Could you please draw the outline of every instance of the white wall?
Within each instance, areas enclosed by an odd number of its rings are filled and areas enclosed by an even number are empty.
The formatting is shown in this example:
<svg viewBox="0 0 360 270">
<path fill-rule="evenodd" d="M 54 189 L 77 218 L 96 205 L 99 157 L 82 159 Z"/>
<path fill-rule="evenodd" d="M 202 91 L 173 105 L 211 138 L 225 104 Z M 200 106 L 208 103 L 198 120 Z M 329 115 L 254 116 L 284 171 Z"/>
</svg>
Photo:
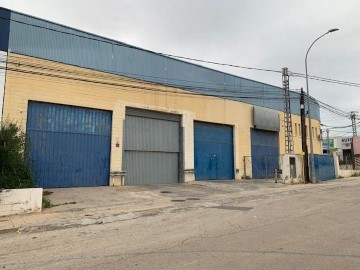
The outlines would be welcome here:
<svg viewBox="0 0 360 270">
<path fill-rule="evenodd" d="M 43 188 L 30 188 L 28 189 L 5 189 L 0 192 L 0 216 L 5 216 L 9 215 L 26 213 L 35 212 L 41 212 L 42 208 L 42 198 Z"/>
<path fill-rule="evenodd" d="M 5 71 L 6 66 L 7 56 L 7 52 L 0 51 L 0 124 L 2 120 L 3 110 L 3 104 L 5 89 L 5 79 L 6 69 Z"/>
<path fill-rule="evenodd" d="M 302 156 L 297 154 L 286 154 L 282 156 L 282 161 L 281 165 L 282 171 L 282 179 L 284 183 L 291 184 L 299 183 L 303 183 L 303 173 Z M 296 172 L 296 177 L 294 178 L 291 177 L 290 168 L 290 157 L 295 158 Z"/>
<path fill-rule="evenodd" d="M 359 174 L 360 172 L 360 170 L 341 170 L 340 168 L 339 173 L 339 177 L 346 178 L 351 177 L 355 174 Z"/>
</svg>

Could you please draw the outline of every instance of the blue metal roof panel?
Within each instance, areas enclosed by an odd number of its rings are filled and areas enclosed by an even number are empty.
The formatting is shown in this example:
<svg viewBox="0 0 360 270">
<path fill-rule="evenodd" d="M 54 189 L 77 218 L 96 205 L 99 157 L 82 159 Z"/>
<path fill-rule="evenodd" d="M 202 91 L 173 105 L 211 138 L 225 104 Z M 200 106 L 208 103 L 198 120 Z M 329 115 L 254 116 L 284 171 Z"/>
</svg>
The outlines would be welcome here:
<svg viewBox="0 0 360 270">
<path fill-rule="evenodd" d="M 282 101 L 283 93 L 282 88 L 244 78 L 165 56 L 129 45 L 54 23 L 15 12 L 11 12 L 9 51 L 21 54 L 106 72 L 143 80 L 177 87 L 201 94 L 212 95 L 278 110 L 283 110 L 284 106 Z M 291 93 L 297 99 L 292 101 L 292 113 L 299 114 L 299 93 Z M 319 105 L 313 103 L 312 118 L 320 119 Z"/>
</svg>

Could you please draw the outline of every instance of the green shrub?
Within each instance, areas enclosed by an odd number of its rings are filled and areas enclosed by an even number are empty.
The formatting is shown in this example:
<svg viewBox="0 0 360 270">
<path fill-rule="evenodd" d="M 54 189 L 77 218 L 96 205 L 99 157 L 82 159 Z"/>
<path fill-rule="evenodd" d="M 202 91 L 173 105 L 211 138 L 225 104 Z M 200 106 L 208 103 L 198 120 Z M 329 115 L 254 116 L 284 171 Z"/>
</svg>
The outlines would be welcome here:
<svg viewBox="0 0 360 270">
<path fill-rule="evenodd" d="M 50 208 L 54 206 L 51 202 L 50 199 L 44 196 L 43 195 L 42 203 L 42 207 L 45 208 Z"/>
<path fill-rule="evenodd" d="M 0 189 L 6 189 L 27 188 L 34 187 L 33 179 L 31 172 L 29 168 L 30 163 L 28 158 L 25 158 L 25 135 L 17 124 L 11 123 L 3 123 L 0 129 Z"/>
</svg>

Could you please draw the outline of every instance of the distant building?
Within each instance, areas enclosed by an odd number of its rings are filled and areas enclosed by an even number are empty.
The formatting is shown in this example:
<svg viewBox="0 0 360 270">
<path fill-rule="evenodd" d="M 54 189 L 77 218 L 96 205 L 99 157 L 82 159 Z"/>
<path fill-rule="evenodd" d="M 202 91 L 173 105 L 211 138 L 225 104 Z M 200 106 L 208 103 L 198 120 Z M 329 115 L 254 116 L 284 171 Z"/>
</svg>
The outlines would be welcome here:
<svg viewBox="0 0 360 270">
<path fill-rule="evenodd" d="M 337 136 L 339 137 L 330 137 L 329 140 L 329 145 L 330 151 L 334 151 L 339 156 L 339 160 L 343 161 L 344 160 L 352 160 L 351 146 L 352 142 L 352 136 L 347 136 L 343 137 Z M 327 154 L 328 144 L 328 142 L 326 138 L 324 138 L 323 141 L 322 146 L 324 155 L 325 154 Z"/>
</svg>

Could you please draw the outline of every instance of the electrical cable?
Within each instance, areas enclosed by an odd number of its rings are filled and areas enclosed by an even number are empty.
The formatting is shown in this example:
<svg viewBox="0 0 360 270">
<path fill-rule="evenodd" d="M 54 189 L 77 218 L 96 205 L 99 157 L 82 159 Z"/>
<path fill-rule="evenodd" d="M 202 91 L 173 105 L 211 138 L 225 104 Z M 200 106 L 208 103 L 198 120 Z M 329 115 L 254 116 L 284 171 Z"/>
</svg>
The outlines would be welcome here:
<svg viewBox="0 0 360 270">
<path fill-rule="evenodd" d="M 206 95 L 215 97 L 232 98 L 246 99 L 247 98 L 253 99 L 270 100 L 274 101 L 279 100 L 283 101 L 283 97 L 269 95 L 267 91 L 267 97 L 263 97 L 263 93 L 259 93 L 255 96 L 251 86 L 245 89 L 251 91 L 244 91 L 240 89 L 235 89 L 238 91 L 232 91 L 221 89 L 208 87 L 204 88 L 178 84 L 177 86 L 171 85 L 171 87 L 179 87 L 184 89 L 201 90 L 205 90 L 209 93 L 197 93 L 194 95 Z M 23 66 L 26 68 L 35 68 L 47 71 L 54 72 L 63 72 L 67 73 L 71 75 L 85 76 L 92 75 L 94 78 L 94 75 L 89 73 L 83 72 L 74 72 L 74 70 L 67 70 L 56 68 L 49 68 L 50 65 L 46 66 L 42 66 L 31 64 L 26 63 L 14 62 L 9 61 L 9 63 L 14 65 L 18 67 Z M 316 99 L 311 97 L 311 104 L 343 117 L 347 117 L 345 112 L 344 112 Z M 26 73 L 31 73 L 37 75 L 50 76 L 54 77 L 54 75 L 48 73 L 28 71 L 22 71 Z M 99 76 L 95 76 L 95 78 L 99 79 L 106 79 L 110 78 L 113 79 L 117 75 L 110 74 L 106 74 L 106 76 L 103 75 Z M 122 81 L 134 82 L 139 84 L 140 82 L 138 80 L 130 78 L 123 79 L 122 77 Z M 282 88 L 277 89 L 276 87 L 271 87 L 275 94 L 279 94 L 279 90 Z M 147 82 L 140 81 L 142 84 L 157 85 L 157 83 Z M 14 71 L 21 72 L 21 69 L 16 69 L 9 67 L 8 69 Z M 291 100 L 299 100 L 299 97 L 292 97 Z M 220 89 L 223 92 L 221 95 L 217 93 Z M 91 82 L 98 83 L 102 83 L 97 81 L 91 80 Z M 67 79 L 79 80 L 72 77 Z M 233 94 L 231 95 L 226 95 L 222 94 L 224 93 Z M 160 92 L 156 88 L 155 91 Z M 63 76 L 62 78 L 67 78 Z M 211 93 L 215 92 L 216 94 Z"/>
<path fill-rule="evenodd" d="M 50 28 L 17 20 L 11 18 L 7 18 L 0 16 L 0 19 L 6 20 L 18 23 L 29 26 L 47 30 L 59 33 L 78 37 L 90 40 L 109 44 L 113 46 L 119 46 L 139 50 L 174 59 L 183 59 L 198 62 L 217 65 L 251 70 L 281 73 L 282 71 L 271 69 L 264 68 L 250 67 L 232 64 L 222 63 L 213 61 L 205 60 L 198 59 L 189 57 L 181 56 L 170 54 L 157 52 L 141 48 L 107 38 L 103 37 L 80 30 L 74 28 L 68 27 L 70 30 L 74 30 L 80 32 L 84 34 L 94 36 L 91 37 L 59 30 Z M 345 81 L 327 78 L 317 76 L 309 75 L 308 78 L 314 80 L 343 85 L 356 87 L 360 87 L 360 83 L 349 82 Z M 305 78 L 307 76 L 304 74 L 290 71 L 289 76 Z M 60 24 L 54 23 L 52 23 L 58 25 Z M 217 72 L 225 73 L 221 71 Z"/>
<path fill-rule="evenodd" d="M 34 24 L 0 16 L 0 19 L 6 20 L 33 27 L 47 30 L 67 35 L 75 36 L 89 40 L 100 42 L 112 45 L 120 46 L 143 51 L 159 55 L 166 57 L 175 58 L 175 60 L 180 59 L 184 59 L 188 60 L 217 65 L 233 67 L 237 68 L 253 70 L 270 72 L 281 73 L 282 71 L 271 69 L 251 67 L 237 65 L 231 64 L 221 63 L 213 61 L 202 60 L 193 58 L 175 55 L 157 52 L 141 48 L 121 42 L 108 38 L 103 37 L 70 27 L 66 26 L 68 28 L 82 33 L 88 35 L 95 36 L 91 37 L 59 30 Z M 51 22 L 54 24 L 59 25 L 59 24 Z M 217 71 L 220 72 L 222 71 Z"/>
</svg>

